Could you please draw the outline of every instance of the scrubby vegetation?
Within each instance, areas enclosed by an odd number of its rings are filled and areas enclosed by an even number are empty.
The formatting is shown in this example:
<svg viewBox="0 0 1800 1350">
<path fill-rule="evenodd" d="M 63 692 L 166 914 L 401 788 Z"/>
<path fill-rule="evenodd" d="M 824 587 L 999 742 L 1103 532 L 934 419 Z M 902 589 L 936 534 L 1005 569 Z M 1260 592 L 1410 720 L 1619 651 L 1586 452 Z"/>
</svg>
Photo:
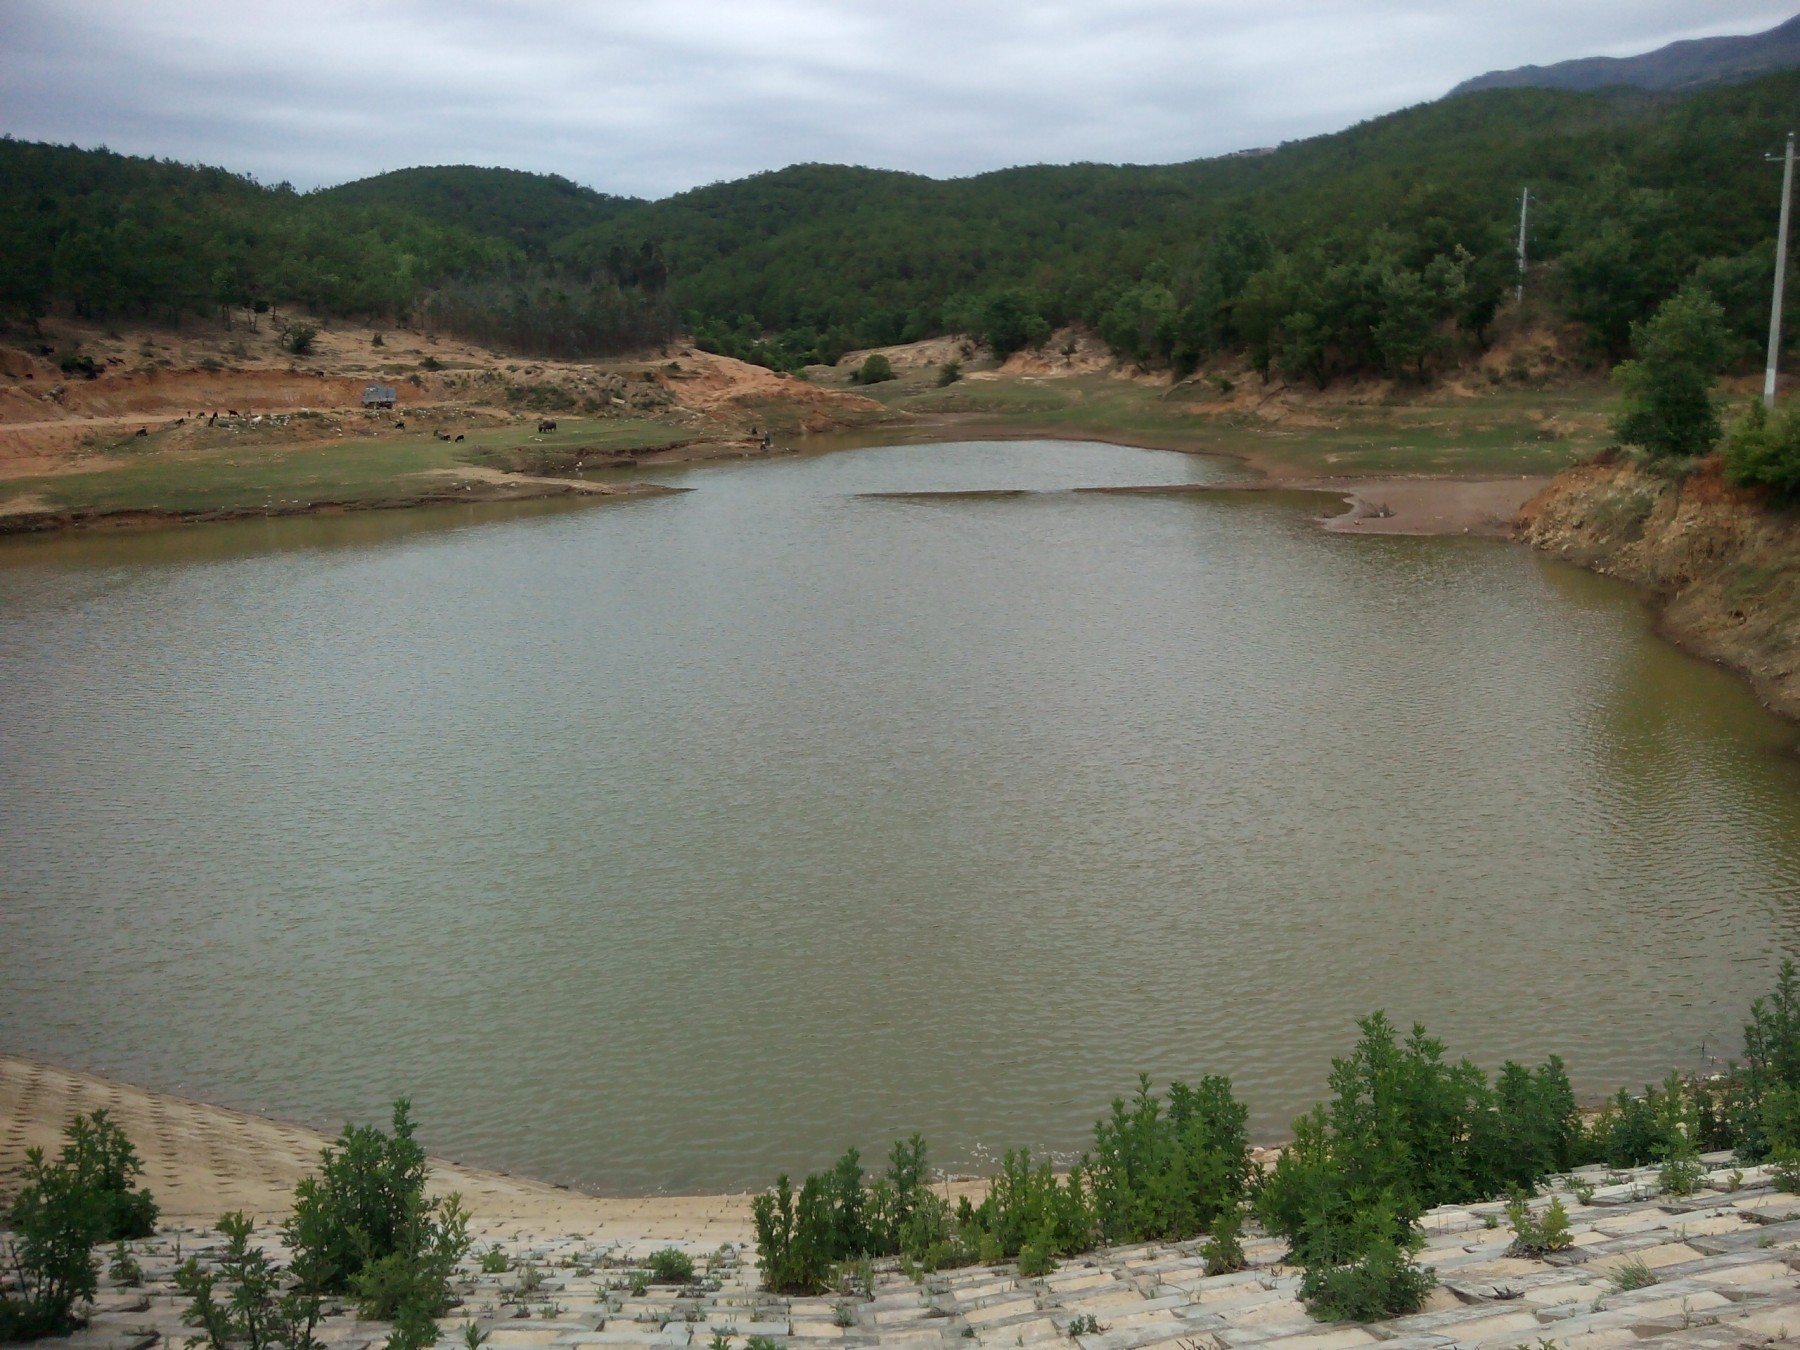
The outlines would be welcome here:
<svg viewBox="0 0 1800 1350">
<path fill-rule="evenodd" d="M 1008 1152 L 979 1206 L 963 1196 L 954 1208 L 928 1185 L 925 1143 L 917 1134 L 893 1146 L 884 1176 L 868 1184 L 854 1148 L 828 1172 L 808 1176 L 797 1194 L 785 1175 L 753 1204 L 764 1282 L 773 1291 L 816 1294 L 834 1286 L 846 1261 L 896 1254 L 915 1273 L 966 1264 L 1017 1261 L 1021 1276 L 1047 1274 L 1058 1258 L 1097 1246 L 1209 1236 L 1201 1251 L 1212 1275 L 1243 1267 L 1241 1230 L 1246 1208 L 1289 1245 L 1289 1259 L 1304 1268 L 1301 1296 L 1321 1320 L 1375 1320 L 1417 1310 L 1435 1279 L 1413 1259 L 1423 1239 L 1416 1222 L 1431 1207 L 1506 1198 L 1515 1255 L 1542 1256 L 1570 1245 L 1569 1217 L 1560 1197 L 1535 1210 L 1528 1201 L 1546 1179 L 1592 1162 L 1631 1167 L 1661 1160 L 1664 1188 L 1689 1195 L 1704 1179 L 1699 1152 L 1734 1147 L 1745 1161 L 1775 1159 L 1777 1178 L 1800 1176 L 1800 973 L 1787 961 L 1771 996 L 1753 1003 L 1742 1063 L 1711 1079 L 1674 1076 L 1636 1097 L 1623 1090 L 1584 1126 L 1562 1061 L 1554 1055 L 1533 1069 L 1509 1061 L 1494 1078 L 1469 1061 L 1447 1062 L 1442 1044 L 1416 1025 L 1404 1039 L 1381 1012 L 1360 1021 L 1361 1038 L 1349 1056 L 1332 1061 L 1332 1099 L 1294 1122 L 1292 1141 L 1266 1175 L 1252 1167 L 1242 1107 L 1219 1076 L 1156 1095 L 1146 1077 L 1095 1126 L 1093 1147 L 1062 1175 L 1027 1151 Z M 1570 1191 L 1585 1204 L 1593 1188 L 1576 1185 Z"/>
<path fill-rule="evenodd" d="M 200 1333 L 188 1343 L 218 1350 L 244 1345 L 254 1350 L 314 1350 L 314 1330 L 324 1308 L 319 1294 L 285 1286 L 282 1270 L 259 1249 L 249 1245 L 253 1224 L 240 1212 L 222 1215 L 217 1228 L 227 1239 L 226 1251 L 211 1268 L 204 1268 L 192 1256 L 176 1271 L 175 1284 L 189 1304 L 183 1313 L 183 1322 Z"/>
<path fill-rule="evenodd" d="M 391 1135 L 374 1126 L 346 1126 L 335 1148 L 322 1150 L 320 1173 L 296 1186 L 294 1208 L 282 1234 L 293 1254 L 292 1272 L 303 1294 L 353 1294 L 364 1315 L 397 1323 L 395 1347 L 430 1344 L 436 1337 L 435 1319 L 450 1306 L 450 1278 L 471 1244 L 459 1197 L 426 1198 L 426 1154 L 415 1140 L 409 1102 L 403 1098 L 394 1104 Z"/>
<path fill-rule="evenodd" d="M 1156 1093 L 1147 1077 L 1095 1124 L 1092 1148 L 1064 1172 L 1026 1150 L 1008 1151 L 979 1203 L 935 1191 L 922 1136 L 894 1142 L 880 1176 L 868 1177 L 854 1148 L 795 1190 L 787 1176 L 752 1203 L 763 1282 L 774 1292 L 870 1296 L 875 1258 L 893 1258 L 916 1275 L 956 1265 L 1014 1263 L 1023 1278 L 1047 1275 L 1062 1258 L 1105 1244 L 1182 1241 L 1207 1234 L 1201 1252 L 1210 1275 L 1243 1268 L 1242 1226 L 1248 1213 L 1287 1242 L 1308 1308 L 1321 1320 L 1376 1320 L 1417 1310 L 1435 1280 L 1417 1261 L 1420 1216 L 1433 1206 L 1505 1198 L 1514 1256 L 1542 1257 L 1570 1246 L 1569 1218 L 1559 1195 L 1539 1209 L 1530 1200 L 1545 1179 L 1591 1162 L 1631 1167 L 1660 1162 L 1662 1185 L 1681 1196 L 1705 1183 L 1701 1152 L 1734 1148 L 1743 1163 L 1768 1161 L 1779 1185 L 1800 1178 L 1800 970 L 1784 961 L 1772 993 L 1752 1003 L 1741 1061 L 1708 1078 L 1672 1076 L 1638 1096 L 1622 1091 L 1584 1126 L 1559 1058 L 1531 1068 L 1508 1062 L 1494 1078 L 1466 1059 L 1454 1063 L 1421 1026 L 1403 1037 L 1381 1012 L 1361 1020 L 1358 1044 L 1331 1067 L 1331 1098 L 1294 1122 L 1293 1139 L 1266 1175 L 1251 1165 L 1244 1108 L 1222 1076 Z M 224 1255 L 184 1263 L 175 1276 L 199 1344 L 311 1350 L 324 1296 L 351 1294 L 363 1315 L 393 1322 L 388 1350 L 419 1350 L 437 1341 L 436 1319 L 452 1304 L 451 1278 L 471 1247 L 459 1199 L 425 1197 L 426 1162 L 404 1098 L 394 1104 L 391 1132 L 349 1125 L 300 1187 L 282 1238 L 293 1255 L 285 1271 L 252 1243 L 252 1223 L 238 1212 L 220 1218 Z M 23 1340 L 72 1330 L 97 1287 L 98 1249 L 113 1243 L 113 1278 L 129 1284 L 136 1268 L 124 1243 L 154 1229 L 155 1204 L 132 1183 L 142 1169 L 130 1144 L 102 1111 L 72 1121 L 55 1162 L 33 1149 L 10 1219 L 0 1294 L 0 1340 Z M 632 1274 L 631 1289 L 695 1282 L 695 1263 L 684 1251 L 667 1247 Z M 483 1271 L 503 1272 L 507 1257 L 495 1247 L 480 1258 Z M 541 1274 L 528 1262 L 518 1288 L 534 1290 Z M 1585 1205 L 1593 1188 L 1570 1183 L 1568 1193 Z M 1091 1319 L 1070 1328 L 1072 1336 L 1101 1330 Z M 1646 1276 L 1624 1268 L 1621 1289 Z"/>
<path fill-rule="evenodd" d="M 1778 498 L 1789 499 L 1800 497 L 1800 405 L 1790 404 L 1771 415 L 1758 399 L 1732 429 L 1723 449 L 1725 469 L 1728 479 L 1737 486 L 1765 488 Z"/>
<path fill-rule="evenodd" d="M 87 1116 L 77 1115 L 65 1129 L 65 1142 L 56 1160 L 48 1160 L 41 1149 L 28 1150 L 22 1185 L 7 1215 L 11 1230 L 0 1263 L 0 1343 L 68 1332 L 78 1321 L 77 1306 L 92 1297 L 97 1287 L 98 1262 L 93 1253 L 94 1246 L 146 1237 L 154 1231 L 158 1210 L 149 1192 L 137 1190 L 135 1179 L 143 1170 L 131 1143 L 102 1108 Z"/>
</svg>

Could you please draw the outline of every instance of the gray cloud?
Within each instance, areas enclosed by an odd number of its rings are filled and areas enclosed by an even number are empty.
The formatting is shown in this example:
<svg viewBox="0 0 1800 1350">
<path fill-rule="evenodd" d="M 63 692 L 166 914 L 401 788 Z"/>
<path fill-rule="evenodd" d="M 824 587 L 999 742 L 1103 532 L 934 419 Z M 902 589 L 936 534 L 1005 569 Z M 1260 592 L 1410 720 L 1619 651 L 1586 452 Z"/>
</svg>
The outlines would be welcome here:
<svg viewBox="0 0 1800 1350">
<path fill-rule="evenodd" d="M 1173 162 L 1327 132 L 1438 95 L 1463 78 L 1494 68 L 1648 50 L 1674 39 L 1769 28 L 1792 10 L 1763 0 L 1273 0 L 1255 6 L 1212 0 L 851 3 L 846 0 L 665 0 L 658 4 L 388 0 L 378 4 L 312 0 L 280 5 L 253 0 L 7 0 L 0 4 L 0 128 L 12 135 L 211 163 L 308 188 L 415 164 L 479 163 L 559 173 L 602 190 L 652 196 L 802 161 L 841 161 L 950 177 L 1038 161 Z"/>
</svg>

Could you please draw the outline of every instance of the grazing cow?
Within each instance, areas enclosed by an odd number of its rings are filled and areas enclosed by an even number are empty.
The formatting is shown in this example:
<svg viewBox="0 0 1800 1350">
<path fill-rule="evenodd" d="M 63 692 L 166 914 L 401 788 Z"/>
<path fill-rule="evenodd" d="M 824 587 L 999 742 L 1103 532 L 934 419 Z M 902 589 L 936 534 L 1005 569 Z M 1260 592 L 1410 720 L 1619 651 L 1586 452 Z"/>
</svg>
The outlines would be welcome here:
<svg viewBox="0 0 1800 1350">
<path fill-rule="evenodd" d="M 393 423 L 394 429 L 405 430 L 405 422 L 402 420 L 398 420 Z"/>
<path fill-rule="evenodd" d="M 543 433 L 554 432 L 557 428 L 557 422 L 553 420 L 545 420 L 539 421 L 537 429 L 539 433 Z"/>
<path fill-rule="evenodd" d="M 464 439 L 464 435 L 459 433 L 454 437 L 454 441 L 458 442 L 462 442 Z"/>
<path fill-rule="evenodd" d="M 147 437 L 148 433 L 147 428 L 140 427 L 134 434 L 137 437 Z"/>
<path fill-rule="evenodd" d="M 448 434 L 440 430 L 434 429 L 433 434 L 434 440 L 449 442 L 451 438 Z"/>
<path fill-rule="evenodd" d="M 229 416 L 236 417 L 240 415 L 238 410 L 232 409 L 227 410 Z"/>
</svg>

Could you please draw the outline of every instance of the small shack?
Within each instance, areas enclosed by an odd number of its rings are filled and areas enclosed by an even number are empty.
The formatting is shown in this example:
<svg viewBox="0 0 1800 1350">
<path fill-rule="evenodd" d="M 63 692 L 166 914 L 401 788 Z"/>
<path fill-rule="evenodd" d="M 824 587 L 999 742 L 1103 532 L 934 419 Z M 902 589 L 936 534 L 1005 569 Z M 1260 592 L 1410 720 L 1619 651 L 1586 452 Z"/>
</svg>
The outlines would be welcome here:
<svg viewBox="0 0 1800 1350">
<path fill-rule="evenodd" d="M 368 384 L 363 391 L 362 403 L 365 408 L 393 409 L 397 400 L 396 387 L 374 384 Z"/>
</svg>

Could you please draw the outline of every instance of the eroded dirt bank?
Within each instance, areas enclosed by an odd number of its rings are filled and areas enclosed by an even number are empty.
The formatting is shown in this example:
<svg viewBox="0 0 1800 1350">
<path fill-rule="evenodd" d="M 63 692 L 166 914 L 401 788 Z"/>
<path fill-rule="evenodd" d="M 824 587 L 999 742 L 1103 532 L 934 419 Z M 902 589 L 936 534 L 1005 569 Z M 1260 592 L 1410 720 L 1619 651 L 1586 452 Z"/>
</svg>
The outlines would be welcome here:
<svg viewBox="0 0 1800 1350">
<path fill-rule="evenodd" d="M 1800 510 L 1770 505 L 1756 495 L 1729 487 L 1715 459 L 1679 483 L 1624 463 L 1589 465 L 1560 474 L 1520 509 L 1517 526 L 1521 538 L 1544 551 L 1643 588 L 1659 602 L 1661 626 L 1675 642 L 1746 675 L 1766 703 L 1787 716 L 1800 718 Z"/>
</svg>

